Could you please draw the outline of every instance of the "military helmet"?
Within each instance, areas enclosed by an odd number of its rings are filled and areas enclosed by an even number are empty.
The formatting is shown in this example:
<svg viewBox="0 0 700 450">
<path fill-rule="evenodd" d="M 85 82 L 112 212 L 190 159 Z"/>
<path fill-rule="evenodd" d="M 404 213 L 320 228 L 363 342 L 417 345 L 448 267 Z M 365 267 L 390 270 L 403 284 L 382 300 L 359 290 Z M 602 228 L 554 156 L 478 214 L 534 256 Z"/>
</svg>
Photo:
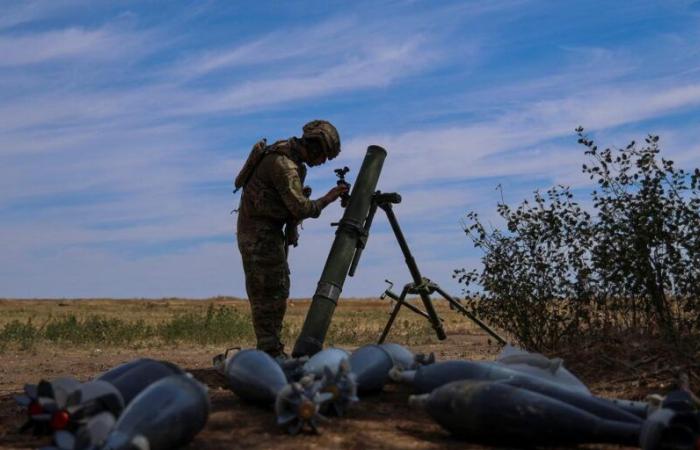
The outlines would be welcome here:
<svg viewBox="0 0 700 450">
<path fill-rule="evenodd" d="M 323 120 L 314 120 L 303 125 L 303 134 L 302 138 L 306 140 L 316 140 L 320 143 L 327 158 L 330 160 L 334 158 L 339 154 L 341 149 L 340 138 L 337 130 L 330 122 Z"/>
</svg>

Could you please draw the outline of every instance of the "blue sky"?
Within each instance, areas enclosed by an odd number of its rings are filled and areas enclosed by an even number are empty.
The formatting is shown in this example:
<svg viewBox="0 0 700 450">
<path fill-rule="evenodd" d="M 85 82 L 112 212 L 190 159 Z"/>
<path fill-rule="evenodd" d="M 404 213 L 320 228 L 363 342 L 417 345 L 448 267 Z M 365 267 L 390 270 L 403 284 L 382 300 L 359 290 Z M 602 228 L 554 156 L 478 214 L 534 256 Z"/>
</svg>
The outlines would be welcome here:
<svg viewBox="0 0 700 450">
<path fill-rule="evenodd" d="M 495 186 L 503 184 L 505 200 L 513 204 L 558 182 L 585 193 L 589 182 L 579 171 L 585 158 L 572 130 L 581 124 L 603 145 L 622 146 L 649 133 L 661 135 L 663 151 L 683 167 L 700 167 L 700 2 L 688 0 L 644 1 L 314 1 L 292 2 L 32 0 L 0 3 L 0 297 L 204 297 L 218 295 L 245 296 L 240 257 L 236 248 L 233 179 L 252 144 L 262 137 L 274 140 L 300 134 L 302 123 L 319 117 L 332 121 L 340 131 L 344 149 L 337 160 L 309 171 L 308 182 L 319 196 L 334 183 L 333 168 L 349 165 L 351 182 L 369 144 L 383 145 L 389 151 L 378 188 L 401 193 L 405 201 L 395 209 L 423 274 L 457 294 L 461 287 L 450 277 L 454 268 L 478 267 L 479 258 L 460 228 L 460 219 L 471 209 L 497 225 Z M 401 284 L 410 281 L 403 259 L 384 218 L 378 218 L 356 277 L 345 282 L 345 296 L 375 296 L 383 290 L 385 277 Z M 343 214 L 334 204 L 317 220 L 306 220 L 299 247 L 291 251 L 292 297 L 311 297 L 334 236 L 330 224 Z"/>
</svg>

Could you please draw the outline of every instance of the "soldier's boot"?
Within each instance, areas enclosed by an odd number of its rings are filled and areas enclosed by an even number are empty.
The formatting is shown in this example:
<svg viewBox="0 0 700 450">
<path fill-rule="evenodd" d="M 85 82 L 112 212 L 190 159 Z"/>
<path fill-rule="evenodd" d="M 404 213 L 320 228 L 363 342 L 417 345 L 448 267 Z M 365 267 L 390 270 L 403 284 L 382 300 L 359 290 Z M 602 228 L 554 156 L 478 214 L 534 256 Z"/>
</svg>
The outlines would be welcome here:
<svg viewBox="0 0 700 450">
<path fill-rule="evenodd" d="M 257 343 L 256 348 L 267 353 L 274 358 L 276 358 L 284 355 L 284 344 L 275 336 L 265 336 L 257 339 Z"/>
</svg>

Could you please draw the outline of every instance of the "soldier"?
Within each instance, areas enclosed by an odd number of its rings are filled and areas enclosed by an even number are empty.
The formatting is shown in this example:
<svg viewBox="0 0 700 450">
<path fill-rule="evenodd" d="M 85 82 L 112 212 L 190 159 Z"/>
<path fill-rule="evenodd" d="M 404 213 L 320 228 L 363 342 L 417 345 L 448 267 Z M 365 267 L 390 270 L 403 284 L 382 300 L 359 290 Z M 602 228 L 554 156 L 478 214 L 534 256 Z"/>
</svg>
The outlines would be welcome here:
<svg viewBox="0 0 700 450">
<path fill-rule="evenodd" d="M 347 186 L 335 186 L 317 200 L 309 200 L 310 188 L 302 188 L 306 173 L 306 166 L 318 166 L 337 156 L 340 151 L 340 139 L 337 130 L 331 123 L 321 120 L 315 120 L 304 125 L 302 138 L 291 137 L 266 147 L 264 139 L 254 147 L 249 159 L 236 180 L 236 185 L 243 187 L 237 222 L 237 239 L 246 279 L 246 290 L 251 306 L 253 324 L 257 340 L 257 348 L 275 356 L 284 356 L 284 347 L 280 337 L 290 285 L 287 251 L 289 245 L 297 246 L 297 223 L 306 218 L 317 218 L 323 209 L 347 191 Z"/>
</svg>

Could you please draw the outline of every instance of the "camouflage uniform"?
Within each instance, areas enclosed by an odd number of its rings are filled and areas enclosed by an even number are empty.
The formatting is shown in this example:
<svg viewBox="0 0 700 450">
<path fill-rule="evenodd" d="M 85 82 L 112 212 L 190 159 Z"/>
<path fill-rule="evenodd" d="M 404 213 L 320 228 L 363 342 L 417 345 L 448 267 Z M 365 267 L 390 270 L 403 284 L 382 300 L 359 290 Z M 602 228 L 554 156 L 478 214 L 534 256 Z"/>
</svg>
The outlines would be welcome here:
<svg viewBox="0 0 700 450">
<path fill-rule="evenodd" d="M 251 306 L 253 323 L 257 339 L 257 348 L 274 355 L 281 353 L 283 349 L 280 337 L 290 285 L 286 253 L 287 245 L 283 226 L 294 227 L 297 222 L 310 217 L 319 217 L 323 206 L 319 200 L 311 200 L 304 196 L 302 188 L 307 169 L 298 153 L 299 142 L 295 137 L 272 144 L 244 187 L 238 214 L 237 229 L 238 246 L 241 253 L 246 280 L 246 290 Z"/>
</svg>

